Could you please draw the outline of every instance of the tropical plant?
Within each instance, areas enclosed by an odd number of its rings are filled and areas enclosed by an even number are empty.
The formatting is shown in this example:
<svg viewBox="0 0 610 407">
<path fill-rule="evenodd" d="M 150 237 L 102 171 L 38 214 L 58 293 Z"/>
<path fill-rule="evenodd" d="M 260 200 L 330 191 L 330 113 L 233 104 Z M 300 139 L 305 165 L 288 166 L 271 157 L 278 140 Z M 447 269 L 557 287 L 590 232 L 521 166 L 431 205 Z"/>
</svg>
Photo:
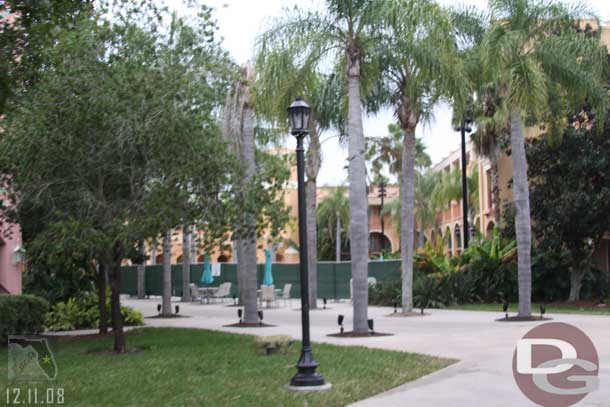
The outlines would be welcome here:
<svg viewBox="0 0 610 407">
<path fill-rule="evenodd" d="M 297 7 L 286 12 L 286 16 L 274 21 L 272 28 L 266 31 L 264 39 L 272 49 L 278 44 L 287 44 L 296 51 L 295 55 L 302 64 L 314 67 L 326 64 L 334 64 L 333 71 L 347 81 L 347 116 L 346 127 L 348 136 L 350 221 L 349 227 L 354 295 L 353 307 L 354 311 L 353 328 L 355 332 L 368 332 L 367 318 L 368 292 L 368 236 L 365 149 L 362 122 L 362 102 L 372 90 L 377 65 L 374 60 L 374 48 L 378 47 L 374 35 L 384 3 L 368 0 L 328 0 L 323 11 L 305 11 Z"/>
<path fill-rule="evenodd" d="M 490 27 L 485 36 L 482 48 L 483 81 L 496 83 L 498 92 L 509 113 L 511 152 L 513 164 L 513 199 L 516 211 L 515 225 L 518 248 L 519 290 L 519 316 L 526 317 L 531 316 L 531 292 L 532 286 L 531 263 L 531 224 L 526 155 L 523 130 L 524 123 L 531 124 L 546 123 L 545 134 L 552 138 L 560 137 L 564 119 L 571 107 L 583 105 L 586 100 L 599 111 L 604 111 L 607 103 L 607 93 L 603 86 L 607 64 L 607 51 L 599 45 L 599 40 L 577 32 L 574 28 L 580 19 L 592 16 L 580 7 L 572 8 L 556 3 L 538 0 L 493 0 L 488 2 L 493 16 Z"/>
<path fill-rule="evenodd" d="M 349 201 L 346 187 L 336 187 L 333 192 L 322 200 L 319 205 L 317 211 L 317 224 L 319 252 L 321 260 L 330 260 L 341 261 L 341 256 L 342 248 L 347 246 L 349 241 L 348 237 L 349 235 L 348 230 L 343 227 L 349 224 Z"/>
</svg>

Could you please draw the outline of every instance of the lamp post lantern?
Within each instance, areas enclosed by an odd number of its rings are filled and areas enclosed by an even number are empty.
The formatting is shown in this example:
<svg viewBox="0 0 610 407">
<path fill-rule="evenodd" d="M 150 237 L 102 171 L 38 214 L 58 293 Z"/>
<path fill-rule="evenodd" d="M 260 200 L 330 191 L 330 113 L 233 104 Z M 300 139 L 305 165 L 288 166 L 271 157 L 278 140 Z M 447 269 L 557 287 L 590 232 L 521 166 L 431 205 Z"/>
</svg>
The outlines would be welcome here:
<svg viewBox="0 0 610 407">
<path fill-rule="evenodd" d="M 304 154 L 303 139 L 309 132 L 309 123 L 311 112 L 310 106 L 301 98 L 297 97 L 287 110 L 292 134 L 296 137 L 297 143 L 296 151 L 297 159 L 298 199 L 299 233 L 299 257 L 302 333 L 302 347 L 300 357 L 296 366 L 297 372 L 290 381 L 290 387 L 295 390 L 323 390 L 331 387 L 320 374 L 315 371 L 318 365 L 313 356 L 310 340 L 309 300 L 306 223 L 306 210 L 304 176 Z"/>
<path fill-rule="evenodd" d="M 468 108 L 462 117 L 460 125 L 454 130 L 461 132 L 461 164 L 462 198 L 462 204 L 463 232 L 464 230 L 463 239 L 463 249 L 468 248 L 469 242 L 469 233 L 470 229 L 468 223 L 468 201 L 467 178 L 466 146 L 466 133 L 469 133 L 473 130 L 471 126 L 473 121 L 472 113 L 472 109 Z"/>
</svg>

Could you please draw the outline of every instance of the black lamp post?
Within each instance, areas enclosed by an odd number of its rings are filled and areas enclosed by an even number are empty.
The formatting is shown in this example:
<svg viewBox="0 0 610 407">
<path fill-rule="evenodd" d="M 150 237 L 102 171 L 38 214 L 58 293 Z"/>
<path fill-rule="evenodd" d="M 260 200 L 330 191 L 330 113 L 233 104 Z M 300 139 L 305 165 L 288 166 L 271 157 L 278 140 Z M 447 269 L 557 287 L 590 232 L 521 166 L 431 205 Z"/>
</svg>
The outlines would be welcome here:
<svg viewBox="0 0 610 407">
<path fill-rule="evenodd" d="M 472 130 L 471 126 L 473 121 L 472 114 L 472 109 L 468 108 L 463 116 L 460 124 L 455 130 L 461 132 L 461 156 L 462 178 L 462 206 L 463 228 L 464 232 L 463 241 L 463 249 L 468 248 L 469 242 L 469 231 L 470 229 L 468 225 L 468 202 L 467 179 L 466 147 L 466 133 L 470 133 Z"/>
<path fill-rule="evenodd" d="M 304 179 L 304 154 L 303 139 L 309 132 L 309 124 L 311 108 L 303 99 L 298 96 L 288 109 L 291 132 L 297 139 L 297 146 L 296 150 L 297 160 L 298 195 L 299 235 L 300 288 L 301 302 L 302 338 L 301 354 L 296 366 L 297 372 L 291 379 L 290 385 L 297 388 L 318 387 L 326 385 L 324 378 L 316 370 L 318 364 L 315 360 L 311 349 L 310 336 L 308 279 L 307 256 L 306 217 L 306 209 Z"/>
</svg>

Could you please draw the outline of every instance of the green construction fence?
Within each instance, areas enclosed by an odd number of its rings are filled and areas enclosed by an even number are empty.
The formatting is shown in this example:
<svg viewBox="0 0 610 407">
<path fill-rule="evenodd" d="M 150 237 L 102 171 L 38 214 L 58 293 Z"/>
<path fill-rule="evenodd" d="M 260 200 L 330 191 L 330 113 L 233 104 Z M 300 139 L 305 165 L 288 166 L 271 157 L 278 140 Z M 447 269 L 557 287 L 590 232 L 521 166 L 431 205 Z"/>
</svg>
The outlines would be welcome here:
<svg viewBox="0 0 610 407">
<path fill-rule="evenodd" d="M 318 298 L 337 299 L 345 299 L 350 297 L 351 262 L 318 262 L 317 275 Z M 278 289 L 288 283 L 292 284 L 291 293 L 291 298 L 300 298 L 300 288 L 299 265 L 291 263 L 273 263 L 272 269 L 274 284 Z M 380 281 L 386 281 L 400 278 L 400 260 L 389 260 L 385 261 L 369 261 L 368 271 L 369 277 L 373 277 Z M 146 265 L 145 270 L 145 295 L 162 295 L 162 265 Z M 222 263 L 220 277 L 215 277 L 213 283 L 205 286 L 216 286 L 226 282 L 232 282 L 231 295 L 237 297 L 238 290 L 236 264 L 230 263 Z M 124 266 L 121 272 L 121 294 L 137 295 L 137 266 Z M 182 296 L 182 265 L 172 265 L 172 296 Z M 201 282 L 203 271 L 203 264 L 192 264 L 190 268 L 190 281 L 200 286 L 204 286 Z M 264 264 L 257 264 L 257 278 L 258 286 L 262 284 L 264 269 Z"/>
</svg>

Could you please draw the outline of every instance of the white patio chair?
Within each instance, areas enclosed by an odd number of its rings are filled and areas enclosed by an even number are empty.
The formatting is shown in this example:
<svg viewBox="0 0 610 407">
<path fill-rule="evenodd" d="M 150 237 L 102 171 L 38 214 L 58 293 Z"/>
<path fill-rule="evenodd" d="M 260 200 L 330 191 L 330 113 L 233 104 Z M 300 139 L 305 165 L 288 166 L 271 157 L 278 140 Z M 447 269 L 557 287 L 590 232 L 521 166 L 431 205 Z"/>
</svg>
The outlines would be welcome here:
<svg viewBox="0 0 610 407">
<path fill-rule="evenodd" d="M 277 302 L 277 299 L 275 293 L 275 286 L 273 285 L 262 285 L 261 288 L 261 304 L 266 301 L 268 307 L 272 304 Z"/>
<path fill-rule="evenodd" d="M 190 283 L 189 286 L 190 287 L 191 301 L 199 301 L 201 296 L 199 290 L 196 284 L 192 283 Z"/>
<path fill-rule="evenodd" d="M 283 300 L 285 305 L 287 305 L 288 301 L 290 301 L 291 297 L 291 290 L 292 284 L 285 284 L 283 288 L 282 295 L 281 299 Z"/>
<path fill-rule="evenodd" d="M 221 284 L 218 289 L 212 296 L 215 301 L 220 299 L 223 303 L 225 298 L 229 298 L 230 294 L 230 291 L 232 283 L 231 282 L 228 282 Z"/>
</svg>

